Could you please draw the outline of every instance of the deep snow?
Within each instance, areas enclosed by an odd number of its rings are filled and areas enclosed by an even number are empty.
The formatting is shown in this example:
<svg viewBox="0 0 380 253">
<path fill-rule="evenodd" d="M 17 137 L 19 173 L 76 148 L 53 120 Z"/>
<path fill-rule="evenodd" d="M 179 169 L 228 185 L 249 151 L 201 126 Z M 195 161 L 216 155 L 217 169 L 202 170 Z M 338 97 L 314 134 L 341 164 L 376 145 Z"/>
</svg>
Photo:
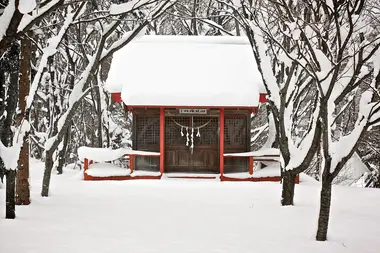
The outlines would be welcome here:
<svg viewBox="0 0 380 253">
<path fill-rule="evenodd" d="M 285 252 L 305 253 L 328 252 L 379 252 L 380 244 L 380 191 L 376 189 L 366 189 L 334 186 L 333 193 L 332 212 L 328 242 L 315 242 L 314 237 L 316 227 L 319 192 L 318 184 L 313 184 L 309 181 L 296 186 L 295 207 L 280 207 L 280 183 L 218 182 L 214 180 L 179 180 L 171 179 L 152 181 L 143 180 L 94 182 L 81 180 L 83 174 L 77 170 L 66 169 L 63 175 L 53 175 L 51 185 L 51 196 L 47 198 L 39 197 L 43 167 L 42 163 L 34 163 L 31 174 L 32 190 L 32 205 L 17 207 L 17 220 L 4 220 L 5 190 L 4 186 L 0 187 L 0 242 L 1 252 L 12 253 L 35 253 L 110 252 L 114 253 L 123 252 L 174 252 L 231 252 L 235 253 L 256 252 Z"/>
</svg>

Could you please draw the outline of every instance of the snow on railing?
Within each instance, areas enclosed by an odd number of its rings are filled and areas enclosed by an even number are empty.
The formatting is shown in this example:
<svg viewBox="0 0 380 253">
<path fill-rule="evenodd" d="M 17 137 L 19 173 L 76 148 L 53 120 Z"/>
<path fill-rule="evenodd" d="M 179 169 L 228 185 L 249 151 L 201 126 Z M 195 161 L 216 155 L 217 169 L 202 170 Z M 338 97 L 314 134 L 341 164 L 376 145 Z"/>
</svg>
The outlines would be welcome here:
<svg viewBox="0 0 380 253">
<path fill-rule="evenodd" d="M 117 149 L 103 148 L 95 148 L 83 146 L 78 149 L 78 156 L 81 161 L 85 159 L 91 160 L 95 162 L 107 162 L 116 160 L 121 158 L 125 156 L 158 156 L 161 154 L 158 152 L 154 152 L 134 150 L 122 148 Z"/>
</svg>

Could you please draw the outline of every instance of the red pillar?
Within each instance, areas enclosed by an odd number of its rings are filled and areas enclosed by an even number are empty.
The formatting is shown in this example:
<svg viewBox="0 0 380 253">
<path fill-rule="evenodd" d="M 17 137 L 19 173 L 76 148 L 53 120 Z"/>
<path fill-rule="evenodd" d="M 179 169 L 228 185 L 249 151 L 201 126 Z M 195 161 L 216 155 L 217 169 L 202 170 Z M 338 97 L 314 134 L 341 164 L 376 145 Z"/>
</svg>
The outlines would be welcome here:
<svg viewBox="0 0 380 253">
<path fill-rule="evenodd" d="M 162 106 L 160 109 L 160 173 L 163 174 L 164 172 L 164 134 L 165 120 L 164 109 Z"/>
<path fill-rule="evenodd" d="M 84 160 L 84 172 L 88 169 L 89 163 L 88 159 L 86 157 Z"/>
<path fill-rule="evenodd" d="M 219 141 L 220 147 L 219 145 L 220 162 L 220 173 L 222 177 L 224 173 L 224 108 L 221 108 L 220 111 L 220 131 L 219 135 L 220 139 Z"/>
<path fill-rule="evenodd" d="M 253 158 L 251 155 L 249 158 L 249 174 L 252 175 L 253 173 Z"/>
<path fill-rule="evenodd" d="M 131 155 L 129 157 L 129 165 L 131 173 L 134 171 L 134 157 L 135 156 Z"/>
<path fill-rule="evenodd" d="M 84 180 L 87 180 L 87 176 L 86 172 L 89 166 L 89 162 L 87 158 L 85 158 L 84 161 L 84 172 L 83 170 L 84 174 Z"/>
</svg>

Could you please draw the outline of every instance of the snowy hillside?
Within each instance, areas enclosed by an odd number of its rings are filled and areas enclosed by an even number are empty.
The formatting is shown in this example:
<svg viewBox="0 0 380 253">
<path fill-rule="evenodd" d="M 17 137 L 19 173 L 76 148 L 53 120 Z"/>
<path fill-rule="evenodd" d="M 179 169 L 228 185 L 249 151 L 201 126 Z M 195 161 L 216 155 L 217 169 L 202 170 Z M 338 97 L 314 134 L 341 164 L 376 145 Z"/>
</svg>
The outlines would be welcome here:
<svg viewBox="0 0 380 253">
<path fill-rule="evenodd" d="M 319 193 L 318 185 L 303 177 L 301 184 L 296 187 L 295 207 L 280 207 L 280 185 L 276 183 L 224 183 L 212 181 L 176 180 L 105 182 L 86 182 L 81 180 L 81 175 L 78 171 L 66 170 L 62 176 L 53 175 L 51 198 L 39 198 L 42 169 L 42 163 L 33 164 L 31 179 L 32 183 L 32 204 L 28 207 L 18 207 L 16 220 L 0 219 L 1 252 L 15 253 L 34 252 L 42 253 L 107 252 L 117 253 L 134 252 L 242 252 L 293 252 L 297 253 L 336 252 L 379 252 L 380 191 L 376 189 L 366 189 L 336 186 L 333 191 L 332 213 L 329 234 L 329 241 L 321 243 L 314 240 L 317 216 L 317 205 Z M 5 188 L 0 188 L 0 206 L 4 206 Z M 4 208 L 0 208 L 0 216 L 4 218 Z"/>
</svg>

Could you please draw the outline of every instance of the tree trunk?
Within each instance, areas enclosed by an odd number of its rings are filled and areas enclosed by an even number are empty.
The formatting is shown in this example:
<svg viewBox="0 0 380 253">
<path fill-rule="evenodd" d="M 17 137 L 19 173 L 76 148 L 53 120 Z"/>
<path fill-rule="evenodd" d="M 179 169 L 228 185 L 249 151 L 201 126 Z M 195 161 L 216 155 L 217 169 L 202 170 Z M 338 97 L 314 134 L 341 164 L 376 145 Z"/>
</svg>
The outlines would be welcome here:
<svg viewBox="0 0 380 253">
<path fill-rule="evenodd" d="M 318 226 L 316 238 L 317 241 L 326 241 L 327 239 L 327 235 L 329 222 L 331 199 L 332 181 L 329 179 L 323 176 L 322 181 L 322 187 L 320 197 L 320 208 L 318 222 Z"/>
<path fill-rule="evenodd" d="M 6 219 L 15 219 L 16 216 L 15 211 L 15 185 L 16 171 L 14 170 L 8 170 L 6 173 Z"/>
<path fill-rule="evenodd" d="M 236 36 L 240 36 L 241 32 L 240 31 L 240 25 L 238 20 L 236 18 L 235 20 L 235 24 Z"/>
<path fill-rule="evenodd" d="M 48 197 L 51 175 L 52 170 L 54 161 L 53 160 L 53 151 L 47 150 L 46 151 L 45 164 L 45 168 L 44 173 L 42 187 L 41 196 L 44 197 Z"/>
<path fill-rule="evenodd" d="M 192 15 L 191 24 L 191 35 L 198 35 L 197 25 L 196 18 L 196 13 L 198 8 L 199 2 L 199 0 L 194 0 L 193 3 Z"/>
<path fill-rule="evenodd" d="M 8 147 L 12 145 L 13 136 L 12 127 L 14 117 L 16 113 L 18 93 L 18 84 L 19 62 L 19 48 L 18 44 L 15 40 L 10 50 L 7 55 L 8 68 L 4 69 L 9 72 L 10 82 L 8 88 L 6 104 L 5 111 L 7 112 L 6 117 L 3 123 L 2 130 L 0 138 L 4 145 Z M 16 173 L 15 168 L 6 168 L 6 219 L 15 219 L 15 181 Z"/>
<path fill-rule="evenodd" d="M 66 133 L 63 138 L 62 148 L 59 150 L 58 155 L 58 161 L 57 170 L 58 174 L 63 174 L 63 167 L 65 162 L 65 158 L 68 144 L 70 133 L 67 129 Z M 70 130 L 70 125 L 69 128 Z"/>
<path fill-rule="evenodd" d="M 5 104 L 6 99 L 6 95 L 5 78 L 5 66 L 4 59 L 1 59 L 0 57 L 0 115 L 4 115 L 5 108 L 6 102 Z M 2 160 L 0 158 L 0 179 L 2 183 L 6 172 Z M 5 118 L 4 117 L 0 117 L 0 141 L 1 141 L 3 133 L 3 123 L 5 120 Z"/>
<path fill-rule="evenodd" d="M 291 171 L 283 171 L 282 176 L 282 195 L 281 202 L 282 206 L 284 206 L 293 205 L 294 201 L 294 194 L 295 184 L 296 174 L 295 174 Z"/>
<path fill-rule="evenodd" d="M 102 100 L 101 102 L 102 97 L 100 93 L 103 92 L 99 89 L 101 89 L 96 78 L 94 78 L 94 86 L 98 86 L 96 87 L 94 87 L 92 95 L 94 103 L 94 107 L 96 112 L 97 118 L 97 147 L 103 148 L 103 133 L 102 110 Z"/>
<path fill-rule="evenodd" d="M 21 41 L 21 56 L 19 84 L 19 105 L 20 111 L 18 115 L 19 124 L 22 124 L 23 116 L 25 112 L 26 106 L 26 99 L 29 93 L 30 70 L 31 52 L 31 41 L 24 36 Z M 16 205 L 29 205 L 30 203 L 29 173 L 29 144 L 27 134 L 24 139 L 23 147 L 21 151 L 19 156 L 17 177 L 16 192 Z"/>
<path fill-rule="evenodd" d="M 29 205 L 30 203 L 30 195 L 29 174 L 29 145 L 28 141 L 24 140 L 23 147 L 20 153 L 20 155 L 18 163 L 17 180 L 16 189 L 16 204 L 19 205 Z"/>
</svg>

